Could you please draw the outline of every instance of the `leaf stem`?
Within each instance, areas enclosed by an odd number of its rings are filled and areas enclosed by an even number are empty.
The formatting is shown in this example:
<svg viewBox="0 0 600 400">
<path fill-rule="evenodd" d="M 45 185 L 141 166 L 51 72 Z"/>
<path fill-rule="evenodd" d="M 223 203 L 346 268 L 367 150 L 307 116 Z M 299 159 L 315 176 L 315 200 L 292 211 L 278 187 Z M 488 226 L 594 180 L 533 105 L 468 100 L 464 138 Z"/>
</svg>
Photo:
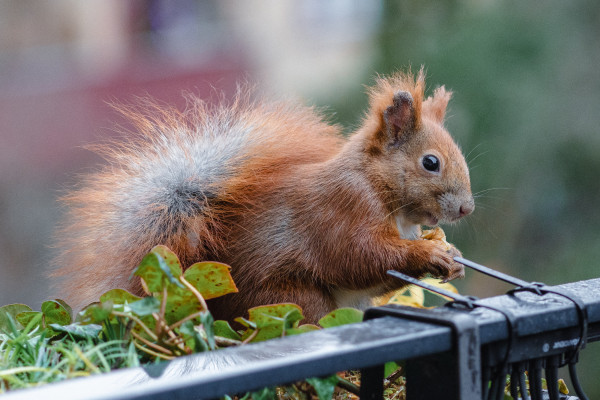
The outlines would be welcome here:
<svg viewBox="0 0 600 400">
<path fill-rule="evenodd" d="M 208 308 L 205 300 L 201 293 L 190 283 L 185 279 L 182 274 L 179 278 L 179 279 L 196 297 L 202 306 L 204 311 L 208 311 Z"/>
<path fill-rule="evenodd" d="M 143 289 L 145 291 L 147 295 L 151 295 L 151 293 L 144 279 L 140 277 L 140 282 Z"/>
<path fill-rule="evenodd" d="M 112 311 L 113 315 L 132 319 L 134 321 L 144 329 L 144 330 L 153 340 L 158 341 L 158 337 L 155 334 L 155 333 L 150 330 L 140 319 L 133 315 L 116 311 Z"/>
<path fill-rule="evenodd" d="M 160 312 L 160 318 L 164 320 L 166 310 L 167 296 L 167 288 L 166 284 L 163 288 L 163 292 L 161 301 Z"/>
<path fill-rule="evenodd" d="M 153 348 L 154 349 L 162 352 L 167 354 L 168 355 L 173 355 L 172 351 L 161 346 L 157 344 L 153 343 L 142 337 L 138 334 L 136 332 L 132 332 L 132 334 L 135 338 L 139 340 L 148 346 Z"/>
<path fill-rule="evenodd" d="M 162 318 L 156 313 L 152 314 L 155 319 L 156 319 L 157 323 L 160 327 L 161 332 L 165 332 L 169 338 L 174 340 L 178 337 L 176 333 L 168 326 L 164 318 Z M 177 343 L 176 342 L 177 347 L 182 351 L 186 353 L 189 353 L 181 342 Z M 157 329 L 159 329 L 158 326 Z"/>
<path fill-rule="evenodd" d="M 201 316 L 205 311 L 200 311 L 193 314 L 189 315 L 181 320 L 174 323 L 168 328 L 173 329 L 174 329 L 178 327 L 189 320 L 192 320 L 196 318 Z"/>
<path fill-rule="evenodd" d="M 140 350 L 146 353 L 165 360 L 172 360 L 176 357 L 172 356 L 168 356 L 163 354 L 157 353 L 149 349 L 142 346 L 138 343 L 135 341 L 133 341 L 134 346 Z"/>
<path fill-rule="evenodd" d="M 252 340 L 258 335 L 259 329 L 255 329 L 250 336 L 243 341 L 242 344 L 246 344 L 248 343 Z"/>
<path fill-rule="evenodd" d="M 184 339 L 180 336 L 174 336 L 176 337 L 172 337 L 165 340 L 164 343 L 168 345 L 172 345 L 177 346 L 181 349 L 180 345 L 184 343 Z"/>
<path fill-rule="evenodd" d="M 238 346 L 242 344 L 242 341 L 237 340 L 219 336 L 215 336 L 215 341 L 218 345 L 223 347 Z"/>
</svg>

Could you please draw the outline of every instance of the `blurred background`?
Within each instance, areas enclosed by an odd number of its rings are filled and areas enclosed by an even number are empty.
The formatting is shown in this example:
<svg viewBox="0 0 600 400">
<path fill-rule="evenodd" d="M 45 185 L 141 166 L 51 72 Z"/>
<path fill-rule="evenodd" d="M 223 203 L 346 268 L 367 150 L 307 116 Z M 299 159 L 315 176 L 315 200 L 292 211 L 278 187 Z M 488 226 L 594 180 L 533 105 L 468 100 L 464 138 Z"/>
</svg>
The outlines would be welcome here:
<svg viewBox="0 0 600 400">
<path fill-rule="evenodd" d="M 446 124 L 468 157 L 477 206 L 474 214 L 456 226 L 445 228 L 449 238 L 471 259 L 525 279 L 555 284 L 598 277 L 600 250 L 600 178 L 600 3 L 592 0 L 531 2 L 490 0 L 422 1 L 278 0 L 129 0 L 56 0 L 52 1 L 2 0 L 0 8 L 0 305 L 21 301 L 37 308 L 44 299 L 62 296 L 50 286 L 47 271 L 52 254 L 52 232 L 62 213 L 56 198 L 77 180 L 77 174 L 92 170 L 102 160 L 82 147 L 114 134 L 115 124 L 124 123 L 108 106 L 110 101 L 127 102 L 148 94 L 164 102 L 184 106 L 182 91 L 190 91 L 208 99 L 223 91 L 230 98 L 239 80 L 254 82 L 263 92 L 317 105 L 350 132 L 359 123 L 366 104 L 363 85 L 371 84 L 375 75 L 426 65 L 429 92 L 442 83 L 454 91 Z M 583 354 L 582 379 L 591 398 L 600 398 L 600 387 L 592 387 L 600 373 L 599 348 L 593 344 Z M 467 279 L 457 284 L 462 293 L 484 297 L 503 293 L 508 287 L 468 272 Z"/>
</svg>

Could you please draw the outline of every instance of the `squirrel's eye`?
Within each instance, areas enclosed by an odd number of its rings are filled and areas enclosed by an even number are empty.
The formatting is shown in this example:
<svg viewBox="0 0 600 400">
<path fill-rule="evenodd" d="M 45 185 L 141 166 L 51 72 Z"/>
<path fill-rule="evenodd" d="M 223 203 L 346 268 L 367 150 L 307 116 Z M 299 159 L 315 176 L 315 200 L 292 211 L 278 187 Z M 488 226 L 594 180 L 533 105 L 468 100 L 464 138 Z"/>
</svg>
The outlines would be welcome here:
<svg viewBox="0 0 600 400">
<path fill-rule="evenodd" d="M 436 156 L 432 155 L 425 155 L 422 160 L 422 164 L 424 168 L 428 171 L 433 172 L 439 172 L 440 168 L 440 162 L 438 158 Z"/>
</svg>

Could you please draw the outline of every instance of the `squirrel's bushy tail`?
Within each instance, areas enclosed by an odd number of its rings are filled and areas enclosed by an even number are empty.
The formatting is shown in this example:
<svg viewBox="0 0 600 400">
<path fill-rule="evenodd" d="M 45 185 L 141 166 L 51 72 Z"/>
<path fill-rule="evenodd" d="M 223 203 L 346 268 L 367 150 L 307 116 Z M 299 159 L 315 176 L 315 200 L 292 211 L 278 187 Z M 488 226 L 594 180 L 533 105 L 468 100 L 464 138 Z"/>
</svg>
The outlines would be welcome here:
<svg viewBox="0 0 600 400">
<path fill-rule="evenodd" d="M 101 292 L 114 287 L 122 287 L 129 277 L 131 270 L 152 247 L 158 244 L 166 244 L 184 259 L 191 257 L 202 259 L 204 253 L 214 253 L 222 243 L 217 239 L 222 228 L 215 216 L 218 211 L 218 202 L 227 200 L 225 180 L 234 175 L 249 146 L 248 126 L 241 115 L 245 112 L 241 107 L 209 107 L 199 99 L 189 98 L 188 108 L 183 112 L 145 99 L 135 106 L 119 106 L 115 107 L 133 124 L 134 131 L 128 133 L 126 140 L 99 145 L 92 148 L 106 159 L 107 163 L 99 172 L 85 177 L 79 187 L 61 199 L 69 210 L 59 234 L 58 246 L 63 250 L 55 262 L 61 267 L 54 274 L 64 277 L 69 293 Z M 89 288 L 100 284 L 103 288 Z"/>
</svg>

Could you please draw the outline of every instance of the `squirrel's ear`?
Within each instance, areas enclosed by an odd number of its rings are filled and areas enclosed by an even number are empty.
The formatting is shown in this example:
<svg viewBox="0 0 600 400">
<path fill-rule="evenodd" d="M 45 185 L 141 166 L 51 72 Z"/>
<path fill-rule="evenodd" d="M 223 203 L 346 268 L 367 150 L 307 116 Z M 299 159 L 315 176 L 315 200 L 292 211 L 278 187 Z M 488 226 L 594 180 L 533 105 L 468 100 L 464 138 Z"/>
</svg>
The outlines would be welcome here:
<svg viewBox="0 0 600 400">
<path fill-rule="evenodd" d="M 414 104 L 413 98 L 409 92 L 403 91 L 399 91 L 394 94 L 393 103 L 384 112 L 384 119 L 386 132 L 394 144 L 399 140 L 402 133 L 410 131 L 414 129 L 416 124 Z"/>
</svg>

